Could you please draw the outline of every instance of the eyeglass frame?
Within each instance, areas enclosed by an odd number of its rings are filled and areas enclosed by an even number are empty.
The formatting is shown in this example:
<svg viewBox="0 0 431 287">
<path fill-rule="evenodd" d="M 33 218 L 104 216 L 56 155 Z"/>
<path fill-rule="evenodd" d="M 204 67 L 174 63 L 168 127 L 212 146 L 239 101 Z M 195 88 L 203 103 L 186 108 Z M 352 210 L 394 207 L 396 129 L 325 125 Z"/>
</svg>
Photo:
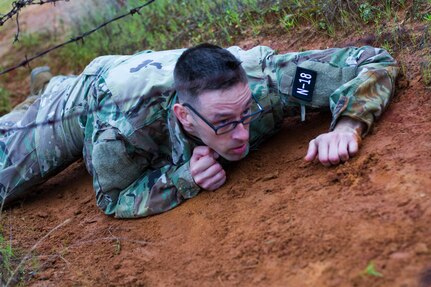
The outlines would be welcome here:
<svg viewBox="0 0 431 287">
<path fill-rule="evenodd" d="M 244 125 L 247 125 L 256 120 L 259 119 L 265 110 L 258 101 L 253 94 L 252 96 L 251 96 L 256 103 L 259 110 L 250 114 L 244 117 L 237 121 L 231 121 L 227 123 L 221 125 L 217 127 L 215 126 L 201 115 L 197 110 L 193 108 L 190 104 L 186 103 L 182 103 L 182 105 L 188 108 L 192 111 L 202 120 L 212 129 L 213 129 L 216 135 L 226 134 L 235 129 L 238 125 L 240 123 Z M 233 128 L 229 130 L 222 133 L 218 133 L 219 129 L 232 124 Z M 252 120 L 248 123 L 244 124 L 244 121 L 256 115 L 256 114 L 260 114 L 259 116 Z"/>
</svg>

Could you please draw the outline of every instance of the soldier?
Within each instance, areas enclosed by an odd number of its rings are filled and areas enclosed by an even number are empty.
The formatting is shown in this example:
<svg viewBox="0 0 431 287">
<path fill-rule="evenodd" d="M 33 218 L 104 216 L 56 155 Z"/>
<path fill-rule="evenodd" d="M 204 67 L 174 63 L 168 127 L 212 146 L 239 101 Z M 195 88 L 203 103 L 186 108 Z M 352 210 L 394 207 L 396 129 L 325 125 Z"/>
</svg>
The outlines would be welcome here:
<svg viewBox="0 0 431 287">
<path fill-rule="evenodd" d="M 91 62 L 79 76 L 57 76 L 49 80 L 49 70 L 43 68 L 32 72 L 32 94 L 39 94 L 31 105 L 14 111 L 0 119 L 0 197 L 8 203 L 23 195 L 35 185 L 41 183 L 83 155 L 88 170 L 92 176 L 98 206 L 107 214 L 121 218 L 140 217 L 163 212 L 173 208 L 186 199 L 193 197 L 201 190 L 214 190 L 222 186 L 226 179 L 223 162 L 241 160 L 258 144 L 276 132 L 280 127 L 288 109 L 297 107 L 304 119 L 306 107 L 329 107 L 332 113 L 330 131 L 311 140 L 305 160 L 310 161 L 318 158 L 323 165 L 328 166 L 345 161 L 356 154 L 361 139 L 369 130 L 388 104 L 394 92 L 394 83 L 398 70 L 395 60 L 384 50 L 371 47 L 318 50 L 277 55 L 271 48 L 260 46 L 247 51 L 234 47 L 225 49 L 209 44 L 203 44 L 190 49 L 155 52 L 146 51 L 130 56 L 101 56 Z"/>
</svg>

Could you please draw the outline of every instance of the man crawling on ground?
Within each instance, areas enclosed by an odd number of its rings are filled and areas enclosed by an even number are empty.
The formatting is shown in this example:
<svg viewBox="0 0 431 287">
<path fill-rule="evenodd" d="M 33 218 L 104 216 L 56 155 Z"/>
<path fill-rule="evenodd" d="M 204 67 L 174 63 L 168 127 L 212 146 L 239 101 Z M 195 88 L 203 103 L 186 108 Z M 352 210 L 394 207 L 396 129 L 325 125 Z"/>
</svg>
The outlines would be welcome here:
<svg viewBox="0 0 431 287">
<path fill-rule="evenodd" d="M 284 118 L 296 108 L 304 120 L 307 107 L 330 108 L 332 115 L 329 131 L 310 141 L 305 160 L 310 161 L 317 159 L 325 166 L 335 165 L 346 161 L 357 153 L 361 139 L 369 130 L 388 104 L 394 92 L 394 84 L 398 71 L 396 61 L 384 50 L 371 47 L 356 48 L 352 47 L 279 54 L 267 47 L 259 46 L 249 50 L 232 47 L 225 49 L 209 44 L 202 44 L 192 48 L 157 52 L 146 51 L 130 56 L 101 56 L 91 62 L 79 76 L 60 76 L 52 77 L 47 67 L 36 68 L 31 75 L 31 96 L 10 113 L 0 118 L 0 199 L 7 205 L 83 156 L 88 170 L 92 177 L 98 206 L 107 214 L 121 218 L 140 217 L 160 213 L 174 208 L 186 199 L 196 196 L 202 190 L 216 190 L 226 182 L 226 175 L 223 165 L 228 162 L 241 160 L 260 143 L 280 129 Z"/>
</svg>

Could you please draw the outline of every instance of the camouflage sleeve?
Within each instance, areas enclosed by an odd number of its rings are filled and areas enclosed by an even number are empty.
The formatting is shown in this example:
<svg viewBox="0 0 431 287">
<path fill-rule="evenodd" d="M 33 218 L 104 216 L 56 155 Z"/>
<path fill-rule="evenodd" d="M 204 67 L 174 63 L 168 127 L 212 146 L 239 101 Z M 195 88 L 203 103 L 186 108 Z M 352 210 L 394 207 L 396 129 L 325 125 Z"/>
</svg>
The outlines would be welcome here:
<svg viewBox="0 0 431 287">
<path fill-rule="evenodd" d="M 114 102 L 110 90 L 106 89 L 103 79 L 99 79 L 98 87 L 89 101 L 90 106 L 100 105 L 97 112 L 90 114 L 85 129 L 85 135 L 84 154 L 87 167 L 93 177 L 93 184 L 96 194 L 97 205 L 107 214 L 122 218 L 141 217 L 166 211 L 178 205 L 183 201 L 196 195 L 200 190 L 199 186 L 194 182 L 189 169 L 189 162 L 185 161 L 182 165 L 173 165 L 168 160 L 158 163 L 153 160 L 157 150 L 152 150 L 149 142 L 146 149 L 132 142 L 131 136 L 137 133 L 125 115 Z"/>
<path fill-rule="evenodd" d="M 186 199 L 193 197 L 201 190 L 194 182 L 189 169 L 189 162 L 188 162 L 179 167 L 168 165 L 156 170 L 149 170 L 145 172 L 131 185 L 122 191 L 119 196 L 115 212 L 115 216 L 119 218 L 124 218 L 141 217 L 164 212 L 177 206 Z"/>
<path fill-rule="evenodd" d="M 114 129 L 105 129 L 99 136 L 92 149 L 92 162 L 93 184 L 96 194 L 98 206 L 107 214 L 120 218 L 142 217 L 163 212 L 173 208 L 180 204 L 184 200 L 195 196 L 200 190 L 191 176 L 188 161 L 181 166 L 167 165 L 157 168 L 151 168 L 146 158 L 132 155 L 127 150 L 131 148 Z"/>
<path fill-rule="evenodd" d="M 341 86 L 330 95 L 330 106 L 333 116 L 330 127 L 331 131 L 335 128 L 337 121 L 341 116 L 346 116 L 362 122 L 366 124 L 366 128 L 363 133 L 364 135 L 368 133 L 375 120 L 380 117 L 382 113 L 389 103 L 395 88 L 395 82 L 398 72 L 397 62 L 384 50 L 370 47 L 363 47 L 355 50 L 344 62 L 354 61 L 352 63 L 357 65 L 357 72 L 356 77 Z"/>
<path fill-rule="evenodd" d="M 339 118 L 345 116 L 365 123 L 367 127 L 363 134 L 368 133 L 375 119 L 379 117 L 388 104 L 394 92 L 395 81 L 398 71 L 397 62 L 383 49 L 366 46 L 359 48 L 354 47 L 307 51 L 298 53 L 289 53 L 275 56 L 267 65 L 275 68 L 275 79 L 277 83 L 279 92 L 284 95 L 283 102 L 287 105 L 299 105 L 317 107 L 329 107 L 333 115 L 330 130 L 334 129 Z M 317 75 L 312 99 L 306 99 L 295 97 L 293 89 L 297 68 L 303 68 L 315 71 Z"/>
</svg>

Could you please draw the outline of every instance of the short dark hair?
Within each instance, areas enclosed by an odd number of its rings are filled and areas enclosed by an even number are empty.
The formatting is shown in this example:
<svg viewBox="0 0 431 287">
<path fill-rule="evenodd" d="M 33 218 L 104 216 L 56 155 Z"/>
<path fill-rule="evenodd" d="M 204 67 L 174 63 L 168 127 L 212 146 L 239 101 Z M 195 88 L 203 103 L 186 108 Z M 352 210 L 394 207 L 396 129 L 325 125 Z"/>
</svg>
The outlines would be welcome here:
<svg viewBox="0 0 431 287">
<path fill-rule="evenodd" d="M 179 57 L 174 70 L 174 87 L 177 92 L 181 102 L 194 102 L 198 95 L 205 91 L 212 90 L 227 89 L 239 83 L 247 83 L 247 77 L 245 72 L 241 65 L 241 62 L 231 53 L 227 50 L 215 45 L 204 43 L 188 49 Z"/>
</svg>

